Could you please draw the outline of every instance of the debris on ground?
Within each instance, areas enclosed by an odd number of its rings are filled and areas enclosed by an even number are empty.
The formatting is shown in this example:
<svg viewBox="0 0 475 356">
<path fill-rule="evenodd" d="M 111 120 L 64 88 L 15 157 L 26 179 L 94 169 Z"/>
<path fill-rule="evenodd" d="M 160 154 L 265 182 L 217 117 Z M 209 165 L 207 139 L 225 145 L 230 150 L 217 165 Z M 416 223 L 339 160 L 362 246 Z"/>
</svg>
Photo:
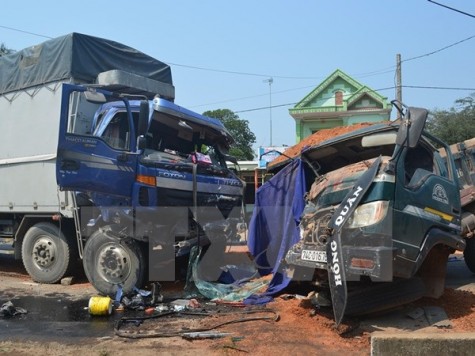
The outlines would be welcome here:
<svg viewBox="0 0 475 356">
<path fill-rule="evenodd" d="M 267 288 L 271 278 L 267 276 L 256 278 L 258 274 L 255 268 L 250 269 L 249 266 L 239 270 L 236 265 L 232 267 L 228 266 L 224 272 L 228 283 L 211 282 L 202 278 L 199 272 L 199 262 L 201 250 L 193 246 L 190 255 L 187 282 L 185 289 L 189 295 L 193 295 L 197 293 L 213 301 L 240 302 L 252 295 L 264 292 Z M 240 276 L 235 280 L 231 284 L 230 276 Z"/>
<path fill-rule="evenodd" d="M 214 330 L 232 324 L 259 321 L 276 322 L 280 319 L 280 315 L 273 309 L 257 307 L 238 311 L 234 310 L 230 311 L 225 309 L 221 306 L 217 306 L 212 309 L 202 309 L 198 311 L 193 311 L 185 310 L 179 311 L 171 310 L 147 316 L 138 317 L 122 317 L 117 323 L 115 327 L 115 334 L 121 337 L 134 339 L 162 337 L 181 337 L 191 339 L 214 338 L 219 338 L 227 335 Z"/>
<path fill-rule="evenodd" d="M 197 299 L 193 298 L 191 299 L 179 299 L 175 300 L 170 303 L 171 309 L 178 312 L 181 311 L 188 309 L 196 309 L 201 307 L 200 303 Z M 167 308 L 162 310 L 165 311 L 169 309 Z M 156 309 L 158 312 L 157 308 Z"/>
<path fill-rule="evenodd" d="M 421 307 L 414 309 L 408 312 L 406 315 L 407 316 L 414 320 L 416 320 L 423 316 L 424 315 L 424 311 Z"/>
<path fill-rule="evenodd" d="M 90 314 L 93 315 L 99 316 L 106 315 L 110 315 L 112 312 L 113 308 L 112 299 L 109 297 L 98 296 L 94 296 L 89 299 L 88 308 Z"/>
<path fill-rule="evenodd" d="M 61 285 L 66 286 L 72 285 L 74 278 L 75 277 L 70 276 L 69 277 L 65 277 L 61 279 L 61 282 L 60 280 Z"/>
<path fill-rule="evenodd" d="M 232 333 L 220 332 L 192 332 L 188 333 L 183 333 L 182 336 L 185 339 L 191 340 L 198 339 L 211 339 L 222 338 L 227 336 L 232 335 Z"/>
<path fill-rule="evenodd" d="M 436 306 L 424 306 L 424 312 L 426 317 L 429 324 L 429 325 L 434 326 L 440 328 L 452 328 L 452 324 L 449 319 L 444 309 L 440 307 Z"/>
<path fill-rule="evenodd" d="M 26 314 L 27 310 L 23 308 L 17 307 L 15 307 L 11 301 L 6 301 L 0 308 L 0 316 L 5 317 L 5 318 L 15 316 L 21 314 Z"/>
</svg>

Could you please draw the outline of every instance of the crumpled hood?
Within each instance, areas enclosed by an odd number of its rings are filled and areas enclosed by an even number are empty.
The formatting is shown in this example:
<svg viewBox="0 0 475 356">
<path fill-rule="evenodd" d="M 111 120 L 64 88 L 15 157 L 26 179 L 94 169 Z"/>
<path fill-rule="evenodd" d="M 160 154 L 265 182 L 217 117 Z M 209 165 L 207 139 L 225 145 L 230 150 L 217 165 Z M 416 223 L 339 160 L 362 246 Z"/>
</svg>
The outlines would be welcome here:
<svg viewBox="0 0 475 356">
<path fill-rule="evenodd" d="M 354 185 L 358 178 L 369 168 L 376 158 L 349 165 L 327 173 L 323 176 L 317 177 L 310 190 L 306 200 L 314 202 L 317 208 L 333 205 L 338 205 L 344 198 L 348 192 Z M 379 172 L 383 172 L 389 160 L 389 157 L 383 157 L 383 161 Z"/>
</svg>

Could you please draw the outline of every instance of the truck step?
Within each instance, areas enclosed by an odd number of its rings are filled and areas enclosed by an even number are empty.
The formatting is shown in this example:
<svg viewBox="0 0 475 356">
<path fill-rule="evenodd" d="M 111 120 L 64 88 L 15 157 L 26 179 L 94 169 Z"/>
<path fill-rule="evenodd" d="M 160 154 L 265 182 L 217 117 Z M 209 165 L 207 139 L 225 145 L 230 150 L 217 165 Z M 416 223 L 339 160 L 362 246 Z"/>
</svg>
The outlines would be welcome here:
<svg viewBox="0 0 475 356">
<path fill-rule="evenodd" d="M 13 222 L 12 220 L 8 220 L 0 219 L 0 239 L 3 237 L 13 237 Z"/>
<path fill-rule="evenodd" d="M 9 255 L 14 254 L 14 249 L 13 245 L 14 241 L 13 237 L 6 236 L 0 235 L 0 254 L 7 254 Z"/>
</svg>

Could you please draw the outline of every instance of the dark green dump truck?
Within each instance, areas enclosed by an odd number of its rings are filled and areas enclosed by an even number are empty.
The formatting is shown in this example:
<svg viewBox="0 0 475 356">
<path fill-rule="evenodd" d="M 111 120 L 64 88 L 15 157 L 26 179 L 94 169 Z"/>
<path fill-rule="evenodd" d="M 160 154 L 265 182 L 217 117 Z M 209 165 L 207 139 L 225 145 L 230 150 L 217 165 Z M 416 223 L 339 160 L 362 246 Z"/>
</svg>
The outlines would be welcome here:
<svg viewBox="0 0 475 356">
<path fill-rule="evenodd" d="M 440 297 L 444 291 L 446 267 L 449 255 L 457 250 L 463 251 L 468 267 L 475 273 L 475 243 L 472 236 L 475 227 L 474 152 L 475 139 L 451 146 L 423 130 L 428 111 L 420 108 L 405 108 L 403 120 L 373 125 L 323 142 L 302 152 L 301 159 L 312 167 L 314 178 L 305 196 L 306 205 L 300 221 L 300 240 L 286 253 L 287 272 L 293 279 L 312 283 L 318 292 L 331 298 L 337 324 L 341 322 L 344 315 L 357 315 L 384 309 L 417 299 L 423 296 Z"/>
</svg>

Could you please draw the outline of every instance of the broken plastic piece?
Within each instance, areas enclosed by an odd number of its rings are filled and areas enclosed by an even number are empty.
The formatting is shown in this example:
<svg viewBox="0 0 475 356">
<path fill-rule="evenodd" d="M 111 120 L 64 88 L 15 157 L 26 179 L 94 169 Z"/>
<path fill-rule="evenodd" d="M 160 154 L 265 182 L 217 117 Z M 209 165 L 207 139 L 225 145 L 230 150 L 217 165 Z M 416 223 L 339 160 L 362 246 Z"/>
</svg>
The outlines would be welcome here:
<svg viewBox="0 0 475 356">
<path fill-rule="evenodd" d="M 212 339 L 221 338 L 232 334 L 233 333 L 219 332 L 191 332 L 189 333 L 183 333 L 182 336 L 185 339 Z"/>
<path fill-rule="evenodd" d="M 161 303 L 163 300 L 164 299 L 162 294 L 161 293 L 161 287 L 160 283 L 156 282 L 155 281 L 152 285 L 152 291 L 151 293 L 152 297 L 151 304 L 153 305 L 157 303 Z"/>
<path fill-rule="evenodd" d="M 159 305 L 155 307 L 155 311 L 160 312 L 165 312 L 169 310 L 169 307 L 167 305 L 163 304 L 159 304 Z"/>
<path fill-rule="evenodd" d="M 122 297 L 122 302 L 126 308 L 136 310 L 144 310 L 145 308 L 145 303 L 143 297 L 139 294 L 136 295 L 130 299 L 126 296 Z"/>
<path fill-rule="evenodd" d="M 176 300 L 171 302 L 170 304 L 173 310 L 179 312 L 179 311 L 183 311 L 187 309 L 189 305 L 189 300 L 185 299 L 178 299 Z"/>
<path fill-rule="evenodd" d="M 119 285 L 116 293 L 114 301 L 114 305 L 118 306 L 120 303 L 122 299 L 123 294 L 123 290 L 121 285 Z"/>
<path fill-rule="evenodd" d="M 260 278 L 253 281 L 241 284 L 234 283 L 232 284 L 226 284 L 209 282 L 200 278 L 198 271 L 199 258 L 201 250 L 194 246 L 191 251 L 189 261 L 189 265 L 187 279 L 187 284 L 189 287 L 193 283 L 200 294 L 212 300 L 229 301 L 231 302 L 236 301 L 242 301 L 252 295 L 260 292 L 264 289 L 266 289 L 269 283 L 269 278 L 265 277 Z"/>
<path fill-rule="evenodd" d="M 156 309 L 152 307 L 148 307 L 150 308 L 147 308 L 144 310 L 145 314 L 153 314 L 153 313 L 155 310 Z"/>
<path fill-rule="evenodd" d="M 14 315 L 22 314 L 26 314 L 27 310 L 23 308 L 17 307 L 15 307 L 11 301 L 7 301 L 9 302 L 4 303 L 0 309 L 0 316 L 7 317 L 16 316 Z"/>
<path fill-rule="evenodd" d="M 201 306 L 201 304 L 197 301 L 199 300 L 194 299 L 190 299 L 188 305 L 189 308 L 193 309 L 200 308 Z"/>
<path fill-rule="evenodd" d="M 147 297 L 151 295 L 153 293 L 150 291 L 139 289 L 136 287 L 134 287 L 134 292 L 138 293 L 139 294 L 143 297 Z"/>
</svg>

